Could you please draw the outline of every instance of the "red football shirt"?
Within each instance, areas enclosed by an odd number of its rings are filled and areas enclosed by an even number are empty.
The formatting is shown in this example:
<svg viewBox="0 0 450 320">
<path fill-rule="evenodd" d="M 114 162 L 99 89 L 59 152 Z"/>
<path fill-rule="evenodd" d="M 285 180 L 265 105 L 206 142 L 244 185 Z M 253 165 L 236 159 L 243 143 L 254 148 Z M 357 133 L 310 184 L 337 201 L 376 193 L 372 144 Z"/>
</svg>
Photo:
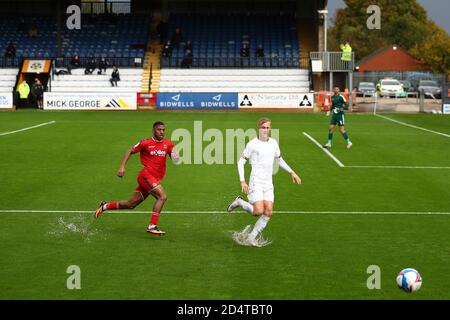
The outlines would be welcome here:
<svg viewBox="0 0 450 320">
<path fill-rule="evenodd" d="M 170 140 L 164 139 L 161 141 L 157 141 L 153 137 L 146 140 L 142 140 L 138 143 L 132 148 L 132 153 L 140 152 L 140 156 L 141 162 L 144 166 L 147 171 L 158 180 L 162 180 L 164 178 L 166 170 L 166 159 L 167 155 L 171 155 L 173 148 L 173 144 Z"/>
</svg>

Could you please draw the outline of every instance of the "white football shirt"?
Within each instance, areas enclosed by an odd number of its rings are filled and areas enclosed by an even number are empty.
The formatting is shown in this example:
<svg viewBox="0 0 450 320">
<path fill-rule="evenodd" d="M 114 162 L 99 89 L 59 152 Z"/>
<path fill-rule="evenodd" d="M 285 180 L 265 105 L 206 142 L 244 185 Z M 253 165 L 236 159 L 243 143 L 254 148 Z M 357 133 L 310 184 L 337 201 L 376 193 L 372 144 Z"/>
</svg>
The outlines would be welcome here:
<svg viewBox="0 0 450 320">
<path fill-rule="evenodd" d="M 262 141 L 257 138 L 254 138 L 247 144 L 243 152 L 242 156 L 248 159 L 252 167 L 249 184 L 253 184 L 272 185 L 272 179 L 273 167 L 275 158 L 279 158 L 281 154 L 279 146 L 275 139 L 271 138 L 267 141 Z"/>
</svg>

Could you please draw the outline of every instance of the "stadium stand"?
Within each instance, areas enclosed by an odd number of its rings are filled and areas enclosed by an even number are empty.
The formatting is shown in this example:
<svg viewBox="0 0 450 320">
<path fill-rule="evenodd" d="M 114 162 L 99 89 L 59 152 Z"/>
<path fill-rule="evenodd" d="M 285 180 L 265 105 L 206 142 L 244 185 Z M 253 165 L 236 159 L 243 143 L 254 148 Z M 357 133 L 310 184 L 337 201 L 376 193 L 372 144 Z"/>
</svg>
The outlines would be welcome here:
<svg viewBox="0 0 450 320">
<path fill-rule="evenodd" d="M 147 42 L 148 32 L 148 27 L 150 19 L 147 15 L 131 15 L 120 14 L 112 16 L 115 18 L 105 18 L 101 15 L 92 17 L 87 14 L 84 18 L 86 22 L 80 30 L 70 30 L 65 28 L 62 41 L 63 53 L 66 57 L 71 57 L 76 53 L 82 57 L 87 57 L 92 54 L 98 57 L 117 57 L 132 58 L 136 57 L 143 58 L 145 53 L 145 46 Z"/>
<path fill-rule="evenodd" d="M 99 75 L 95 73 L 91 75 L 84 75 L 84 69 L 74 69 L 70 75 L 54 75 L 49 87 L 51 92 L 139 92 L 143 73 L 143 69 L 139 68 L 121 68 L 119 69 L 121 81 L 119 81 L 117 87 L 112 87 L 109 81 L 113 69 L 109 68 L 106 74 Z"/>
<path fill-rule="evenodd" d="M 299 46 L 296 20 L 294 14 L 280 14 L 276 15 L 260 14 L 235 14 L 231 15 L 219 14 L 208 15 L 196 14 L 172 14 L 169 18 L 169 39 L 175 32 L 175 28 L 180 28 L 183 36 L 182 43 L 178 48 L 174 47 L 170 58 L 162 57 L 161 67 L 180 67 L 184 54 L 184 43 L 189 39 L 192 43 L 194 57 L 192 67 L 279 67 L 283 68 L 290 67 L 299 67 Z M 248 43 L 250 50 L 250 59 L 241 59 L 240 52 L 242 43 Z M 265 53 L 265 58 L 256 60 L 256 49 L 258 45 L 262 45 Z"/>
<path fill-rule="evenodd" d="M 167 68 L 161 70 L 161 78 L 159 91 L 164 92 L 239 92 L 247 91 L 252 92 L 308 92 L 310 88 L 309 77 L 309 71 L 300 69 L 175 69 Z"/>
<path fill-rule="evenodd" d="M 79 30 L 62 29 L 62 57 L 56 58 L 54 66 L 59 69 L 68 66 L 73 55 L 77 54 L 81 57 L 82 68 L 72 70 L 72 74 L 52 75 L 52 79 L 48 86 L 48 91 L 57 92 L 103 92 L 107 91 L 138 92 L 149 86 L 149 61 L 153 67 L 152 80 L 152 91 L 171 92 L 209 92 L 226 91 L 279 92 L 310 91 L 309 71 L 300 69 L 299 61 L 300 45 L 295 14 L 188 14 L 172 13 L 169 18 L 168 39 L 174 34 L 176 28 L 180 28 L 183 36 L 179 47 L 174 47 L 170 58 L 161 57 L 159 62 L 160 48 L 152 43 L 153 39 L 149 36 L 152 20 L 149 15 L 83 15 L 83 28 Z M 9 42 L 16 44 L 16 56 L 31 58 L 53 58 L 56 54 L 56 23 L 54 17 L 36 18 L 22 16 L 29 26 L 36 26 L 38 33 L 36 38 L 31 38 L 26 31 L 18 31 L 20 18 L 4 16 L 0 24 L 0 50 L 4 51 Z M 92 55 L 98 59 L 105 56 L 110 64 L 106 74 L 100 75 L 96 74 L 84 75 L 84 69 L 87 59 Z M 184 45 L 187 40 L 191 40 L 193 52 L 192 69 L 179 69 L 184 56 Z M 110 86 L 111 64 L 119 64 L 121 79 L 117 88 Z M 239 50 L 244 42 L 250 47 L 250 57 L 242 59 Z M 265 54 L 264 58 L 256 58 L 256 49 L 259 45 L 263 46 Z M 136 64 L 136 58 L 142 59 L 142 63 Z M 134 66 L 139 68 L 123 68 L 128 66 Z"/>
<path fill-rule="evenodd" d="M 133 15 L 120 14 L 111 16 L 93 15 L 82 15 L 83 28 L 76 30 L 63 29 L 61 40 L 62 44 L 62 56 L 68 59 L 63 60 L 66 66 L 72 55 L 76 53 L 83 59 L 93 55 L 97 57 L 103 56 L 108 58 L 117 57 L 127 59 L 122 62 L 122 67 L 128 60 L 130 65 L 134 65 L 134 58 L 144 58 L 148 34 L 148 28 L 150 19 L 149 15 Z M 37 58 L 53 58 L 56 54 L 56 22 L 54 17 L 8 16 L 1 16 L 0 21 L 0 51 L 3 57 L 7 45 L 12 41 L 16 47 L 16 57 Z M 30 37 L 27 30 L 35 25 L 37 32 L 37 37 Z M 22 19 L 27 23 L 22 31 L 19 25 Z"/>
<path fill-rule="evenodd" d="M 56 42 L 56 31 L 54 18 L 48 17 L 44 17 L 20 16 L 2 15 L 0 18 L 0 51 L 3 56 L 6 46 L 12 41 L 16 47 L 16 57 L 50 57 L 55 54 Z M 38 34 L 34 38 L 29 36 L 28 31 L 33 25 L 36 29 Z M 24 23 L 23 30 L 20 26 L 21 19 Z"/>
<path fill-rule="evenodd" d="M 7 68 L 2 68 L 0 74 L 0 92 L 12 92 L 16 81 L 17 73 L 18 73 L 17 69 Z"/>
<path fill-rule="evenodd" d="M 172 14 L 169 18 L 169 27 L 168 40 L 174 34 L 176 29 L 180 28 L 183 38 L 179 47 L 173 47 L 171 57 L 161 57 L 161 66 L 159 86 L 155 91 L 166 92 L 240 92 L 244 91 L 255 92 L 306 92 L 310 90 L 310 83 L 309 70 L 300 68 L 299 58 L 300 48 L 296 19 L 293 14 L 229 14 L 215 14 L 211 15 L 199 14 Z M 184 52 L 184 45 L 189 39 L 192 43 L 193 61 L 190 69 L 181 68 Z M 250 58 L 242 58 L 240 54 L 241 45 L 245 43 L 250 47 Z M 263 59 L 256 57 L 256 50 L 259 45 L 263 46 L 265 55 Z"/>
</svg>

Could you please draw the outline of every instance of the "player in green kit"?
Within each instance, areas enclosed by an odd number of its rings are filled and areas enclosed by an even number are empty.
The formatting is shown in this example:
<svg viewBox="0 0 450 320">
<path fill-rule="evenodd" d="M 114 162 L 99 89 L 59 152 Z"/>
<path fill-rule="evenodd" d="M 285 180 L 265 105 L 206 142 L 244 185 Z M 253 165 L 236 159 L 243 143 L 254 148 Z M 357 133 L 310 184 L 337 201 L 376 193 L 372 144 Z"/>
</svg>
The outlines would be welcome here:
<svg viewBox="0 0 450 320">
<path fill-rule="evenodd" d="M 349 105 L 345 97 L 342 94 L 341 96 L 339 87 L 334 87 L 334 94 L 331 98 L 332 104 L 330 111 L 327 112 L 327 117 L 331 111 L 332 115 L 329 126 L 328 133 L 328 140 L 327 144 L 323 145 L 324 148 L 331 148 L 332 139 L 333 135 L 333 131 L 336 125 L 339 125 L 339 130 L 343 136 L 347 143 L 347 147 L 349 150 L 352 146 L 352 142 L 350 140 L 348 135 L 345 130 L 345 110 L 348 110 Z"/>
</svg>

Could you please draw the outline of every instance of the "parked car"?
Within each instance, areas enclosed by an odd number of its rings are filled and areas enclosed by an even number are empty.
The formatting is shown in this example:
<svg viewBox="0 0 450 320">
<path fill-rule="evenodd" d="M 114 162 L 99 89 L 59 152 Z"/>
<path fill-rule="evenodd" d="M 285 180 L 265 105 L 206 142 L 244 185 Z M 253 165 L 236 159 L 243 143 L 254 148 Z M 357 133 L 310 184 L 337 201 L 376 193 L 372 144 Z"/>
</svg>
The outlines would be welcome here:
<svg viewBox="0 0 450 320">
<path fill-rule="evenodd" d="M 399 82 L 401 83 L 405 92 L 413 92 L 415 91 L 413 86 L 412 85 L 410 81 L 404 80 L 400 80 Z"/>
<path fill-rule="evenodd" d="M 430 93 L 431 94 L 437 99 L 441 99 L 441 88 L 438 83 L 437 81 L 429 80 L 420 80 L 418 88 L 419 93 L 423 90 L 425 94 L 425 97 L 431 97 Z"/>
<path fill-rule="evenodd" d="M 359 85 L 357 92 L 357 96 L 362 96 L 371 97 L 375 96 L 376 90 L 374 83 L 370 82 L 361 82 Z"/>
<path fill-rule="evenodd" d="M 378 82 L 377 86 L 377 90 L 379 93 L 380 97 L 405 97 L 406 95 L 402 85 L 398 80 L 394 79 L 383 79 Z"/>
</svg>

